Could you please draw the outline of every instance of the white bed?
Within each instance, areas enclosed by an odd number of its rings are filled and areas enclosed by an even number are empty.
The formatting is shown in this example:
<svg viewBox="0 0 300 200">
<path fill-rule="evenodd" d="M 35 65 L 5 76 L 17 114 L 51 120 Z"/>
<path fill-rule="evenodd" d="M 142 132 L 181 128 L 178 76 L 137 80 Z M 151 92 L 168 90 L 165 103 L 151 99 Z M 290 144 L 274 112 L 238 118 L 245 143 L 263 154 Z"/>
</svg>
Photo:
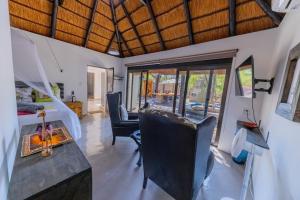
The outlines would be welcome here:
<svg viewBox="0 0 300 200">
<path fill-rule="evenodd" d="M 55 106 L 55 103 L 51 102 L 45 102 L 41 103 L 34 103 L 38 105 L 43 105 L 45 109 L 46 113 L 46 121 L 52 121 L 61 119 L 61 113 L 59 112 L 58 111 Z M 19 124 L 19 126 L 20 128 L 25 125 L 32 124 L 40 123 L 42 119 L 38 118 L 38 113 L 35 114 L 23 115 L 18 116 Z"/>
</svg>

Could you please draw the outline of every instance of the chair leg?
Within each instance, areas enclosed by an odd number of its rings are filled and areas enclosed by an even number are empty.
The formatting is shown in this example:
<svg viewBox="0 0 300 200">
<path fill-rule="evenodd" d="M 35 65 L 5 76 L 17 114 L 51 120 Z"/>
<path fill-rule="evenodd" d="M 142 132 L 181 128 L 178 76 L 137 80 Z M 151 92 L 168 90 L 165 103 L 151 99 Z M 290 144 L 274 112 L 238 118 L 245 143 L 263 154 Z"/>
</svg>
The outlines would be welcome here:
<svg viewBox="0 0 300 200">
<path fill-rule="evenodd" d="M 116 137 L 114 135 L 113 138 L 112 145 L 116 144 L 115 143 Z"/>
<path fill-rule="evenodd" d="M 137 163 L 137 166 L 140 167 L 141 165 L 142 159 L 141 152 L 139 155 L 139 159 Z"/>
<path fill-rule="evenodd" d="M 147 184 L 148 178 L 146 177 L 144 177 L 143 184 L 143 188 L 144 190 L 147 186 Z"/>
</svg>

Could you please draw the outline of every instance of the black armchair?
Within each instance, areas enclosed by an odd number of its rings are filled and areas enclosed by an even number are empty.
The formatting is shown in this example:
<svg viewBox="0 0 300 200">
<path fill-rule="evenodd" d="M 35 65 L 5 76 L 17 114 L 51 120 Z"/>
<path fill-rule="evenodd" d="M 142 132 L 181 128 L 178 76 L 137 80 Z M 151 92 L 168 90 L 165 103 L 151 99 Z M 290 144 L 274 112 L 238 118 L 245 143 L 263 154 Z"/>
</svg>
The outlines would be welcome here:
<svg viewBox="0 0 300 200">
<path fill-rule="evenodd" d="M 113 140 L 112 145 L 114 145 L 117 136 L 125 137 L 129 137 L 134 131 L 139 130 L 138 115 L 137 113 L 128 113 L 128 120 L 122 120 L 121 118 L 121 114 L 120 107 L 122 103 L 122 94 L 121 92 L 118 92 L 114 93 L 108 93 L 107 96 L 108 108 L 111 121 L 112 130 L 113 136 Z"/>
<path fill-rule="evenodd" d="M 151 110 L 139 113 L 142 149 L 144 172 L 144 182 L 143 187 L 146 188 L 148 177 L 173 197 L 178 200 L 187 200 L 196 199 L 199 190 L 205 179 L 211 172 L 214 162 L 214 157 L 210 150 L 210 146 L 214 128 L 216 124 L 216 117 L 209 117 L 198 124 L 192 123 L 184 118 L 179 117 L 174 114 L 161 111 Z"/>
</svg>

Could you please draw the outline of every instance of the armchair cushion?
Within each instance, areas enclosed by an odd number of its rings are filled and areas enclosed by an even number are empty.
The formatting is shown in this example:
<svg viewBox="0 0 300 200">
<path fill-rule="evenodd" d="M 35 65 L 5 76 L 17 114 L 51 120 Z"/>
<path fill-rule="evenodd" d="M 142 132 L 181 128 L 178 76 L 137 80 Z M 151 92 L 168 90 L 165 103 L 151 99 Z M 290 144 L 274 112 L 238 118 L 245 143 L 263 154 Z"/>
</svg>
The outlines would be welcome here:
<svg viewBox="0 0 300 200">
<path fill-rule="evenodd" d="M 121 118 L 123 120 L 128 120 L 128 113 L 123 103 L 121 106 L 120 104 L 120 108 Z"/>
</svg>

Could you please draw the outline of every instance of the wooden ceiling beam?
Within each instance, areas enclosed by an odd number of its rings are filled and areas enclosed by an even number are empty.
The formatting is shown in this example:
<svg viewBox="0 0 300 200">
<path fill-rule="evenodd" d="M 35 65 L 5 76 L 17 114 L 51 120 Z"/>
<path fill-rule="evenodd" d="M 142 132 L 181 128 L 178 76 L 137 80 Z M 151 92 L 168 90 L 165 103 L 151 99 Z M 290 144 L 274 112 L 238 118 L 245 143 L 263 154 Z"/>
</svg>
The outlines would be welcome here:
<svg viewBox="0 0 300 200">
<path fill-rule="evenodd" d="M 166 48 L 161 35 L 156 19 L 152 8 L 151 4 L 149 0 L 144 0 L 144 1 L 146 5 L 151 18 L 152 23 L 155 29 L 155 31 L 159 40 L 160 44 L 161 50 L 165 50 Z"/>
<path fill-rule="evenodd" d="M 108 53 L 109 50 L 113 41 L 115 36 L 115 31 L 112 35 L 111 39 L 110 39 L 107 47 L 106 48 L 105 53 Z"/>
<path fill-rule="evenodd" d="M 235 36 L 236 34 L 236 0 L 229 0 L 229 30 L 230 36 Z"/>
<path fill-rule="evenodd" d="M 257 3 L 261 8 L 272 20 L 274 24 L 279 25 L 281 23 L 282 19 L 282 17 L 280 15 L 273 11 L 272 10 L 269 4 L 264 0 L 256 0 Z"/>
<path fill-rule="evenodd" d="M 124 57 L 121 43 L 120 33 L 118 29 L 118 26 L 116 22 L 115 8 L 114 7 L 113 0 L 110 0 L 111 10 L 112 15 L 113 19 L 113 22 L 115 27 L 115 31 L 117 39 L 119 53 L 120 55 L 120 57 Z"/>
<path fill-rule="evenodd" d="M 52 11 L 51 22 L 51 29 L 50 36 L 53 38 L 55 38 L 56 28 L 57 18 L 58 6 L 60 2 L 58 1 L 60 0 L 54 0 L 53 3 Z"/>
<path fill-rule="evenodd" d="M 143 7 L 145 6 L 143 4 L 139 6 L 130 12 L 129 11 L 129 15 L 130 15 L 137 11 Z M 116 21 L 119 22 L 126 18 L 126 16 L 123 16 L 121 17 Z"/>
<path fill-rule="evenodd" d="M 131 50 L 128 46 L 122 35 L 123 34 L 120 34 L 120 38 L 124 44 L 126 48 L 130 55 L 131 56 L 133 56 L 133 54 Z"/>
<path fill-rule="evenodd" d="M 124 2 L 122 0 L 121 5 L 122 7 L 128 20 L 129 20 L 129 22 L 135 34 L 136 35 L 139 42 L 144 52 L 144 53 L 148 53 L 147 49 L 146 49 L 144 44 L 136 28 L 136 27 L 131 18 L 125 5 L 124 6 Z"/>
<path fill-rule="evenodd" d="M 191 20 L 189 5 L 189 1 L 187 0 L 183 0 L 185 13 L 187 26 L 189 38 L 190 44 L 194 44 L 195 43 L 194 41 L 193 32 Z"/>
<path fill-rule="evenodd" d="M 84 47 L 87 47 L 87 43 L 89 39 L 90 31 L 91 33 L 92 26 L 94 19 L 98 4 L 98 0 L 94 0 L 93 8 L 91 14 L 90 19 L 86 33 L 85 38 Z"/>
</svg>

